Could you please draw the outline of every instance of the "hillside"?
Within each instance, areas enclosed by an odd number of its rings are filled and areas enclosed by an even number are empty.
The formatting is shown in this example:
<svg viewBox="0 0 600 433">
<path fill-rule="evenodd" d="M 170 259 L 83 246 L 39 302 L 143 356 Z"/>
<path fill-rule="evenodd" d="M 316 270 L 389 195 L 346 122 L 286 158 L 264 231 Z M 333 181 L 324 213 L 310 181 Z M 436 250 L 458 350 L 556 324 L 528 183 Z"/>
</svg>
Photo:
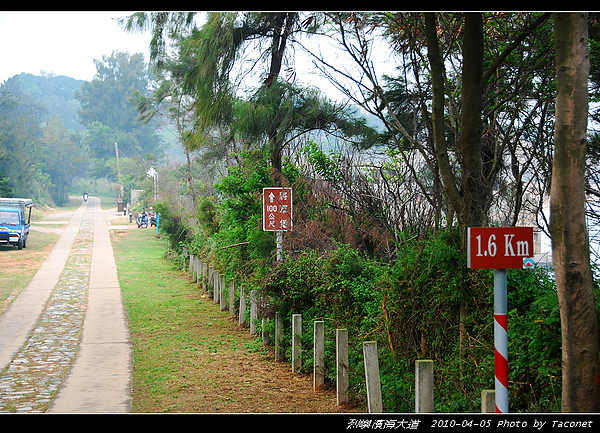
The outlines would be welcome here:
<svg viewBox="0 0 600 433">
<path fill-rule="evenodd" d="M 48 75 L 37 76 L 29 73 L 22 73 L 15 76 L 20 81 L 22 91 L 29 94 L 37 101 L 43 103 L 47 110 L 48 119 L 55 114 L 60 115 L 66 128 L 73 131 L 85 132 L 86 128 L 80 121 L 77 112 L 80 107 L 80 103 L 75 97 L 75 92 L 79 90 L 85 81 L 66 76 Z M 165 152 L 172 160 L 182 160 L 184 157 L 183 153 L 172 132 L 168 130 L 162 130 L 161 137 L 165 144 Z"/>
<path fill-rule="evenodd" d="M 66 128 L 70 130 L 82 131 L 86 128 L 79 121 L 77 113 L 80 103 L 75 98 L 75 92 L 80 89 L 84 81 L 65 76 L 57 76 L 51 75 L 37 76 L 27 73 L 22 73 L 18 75 L 21 82 L 22 90 L 27 93 L 31 94 L 34 99 L 41 102 L 47 107 L 49 116 L 56 114 L 61 116 Z"/>
</svg>

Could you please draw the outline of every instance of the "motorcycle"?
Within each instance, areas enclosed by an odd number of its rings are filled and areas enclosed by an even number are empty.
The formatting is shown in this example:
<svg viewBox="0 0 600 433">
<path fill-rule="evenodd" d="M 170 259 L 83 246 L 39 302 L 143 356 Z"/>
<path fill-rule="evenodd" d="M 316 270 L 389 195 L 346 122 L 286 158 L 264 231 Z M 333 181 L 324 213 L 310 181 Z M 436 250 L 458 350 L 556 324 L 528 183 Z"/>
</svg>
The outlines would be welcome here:
<svg viewBox="0 0 600 433">
<path fill-rule="evenodd" d="M 147 228 L 148 226 L 148 217 L 145 211 L 143 213 L 138 216 L 137 221 L 138 228 Z"/>
<path fill-rule="evenodd" d="M 84 202 L 87 202 L 88 197 L 88 193 L 86 192 L 83 193 L 83 198 Z"/>
</svg>

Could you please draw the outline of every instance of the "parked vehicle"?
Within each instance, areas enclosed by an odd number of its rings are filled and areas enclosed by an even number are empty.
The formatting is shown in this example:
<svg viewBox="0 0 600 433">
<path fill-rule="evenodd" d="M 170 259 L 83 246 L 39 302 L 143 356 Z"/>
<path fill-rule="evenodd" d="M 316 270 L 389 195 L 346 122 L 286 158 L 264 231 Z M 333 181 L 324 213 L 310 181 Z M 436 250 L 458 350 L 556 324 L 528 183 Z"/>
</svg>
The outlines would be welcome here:
<svg viewBox="0 0 600 433">
<path fill-rule="evenodd" d="M 20 250 L 27 247 L 28 236 L 30 229 L 31 209 L 34 205 L 32 199 L 18 198 L 0 198 L 0 243 L 7 243 L 11 245 L 15 245 Z"/>
<path fill-rule="evenodd" d="M 147 228 L 148 226 L 148 216 L 145 210 L 143 210 L 142 214 L 139 215 L 137 219 L 137 222 L 138 228 Z"/>
</svg>

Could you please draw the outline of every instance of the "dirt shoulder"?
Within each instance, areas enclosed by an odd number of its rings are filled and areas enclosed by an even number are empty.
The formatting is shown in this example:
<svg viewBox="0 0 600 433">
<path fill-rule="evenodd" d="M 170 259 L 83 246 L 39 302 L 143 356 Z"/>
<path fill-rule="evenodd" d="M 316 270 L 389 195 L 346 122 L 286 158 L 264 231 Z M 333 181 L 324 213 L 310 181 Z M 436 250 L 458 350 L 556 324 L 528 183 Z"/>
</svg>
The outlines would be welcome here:
<svg viewBox="0 0 600 433">
<path fill-rule="evenodd" d="M 312 374 L 292 373 L 290 362 L 275 362 L 272 350 L 263 346 L 257 336 L 250 335 L 248 327 L 239 325 L 236 317 L 230 319 L 228 311 L 220 311 L 219 305 L 197 288 L 188 274 L 177 269 L 173 261 L 166 259 L 164 245 L 157 249 L 154 231 L 134 228 L 111 230 L 121 289 L 127 314 L 134 353 L 133 384 L 133 412 L 140 413 L 323 413 L 366 412 L 363 403 L 337 407 L 334 383 L 326 391 L 317 392 L 313 390 Z"/>
<path fill-rule="evenodd" d="M 334 387 L 322 392 L 313 391 L 312 375 L 292 373 L 290 364 L 286 362 L 275 362 L 272 351 L 262 346 L 255 336 L 250 335 L 247 328 L 241 327 L 233 320 L 221 316 L 227 314 L 219 311 L 219 307 L 206 297 L 201 300 L 207 307 L 197 324 L 197 330 L 204 343 L 200 350 L 186 353 L 189 357 L 183 361 L 188 367 L 186 375 L 186 392 L 178 395 L 178 407 L 187 407 L 183 411 L 214 413 L 331 413 L 365 411 L 356 405 L 342 408 L 337 406 Z"/>
</svg>

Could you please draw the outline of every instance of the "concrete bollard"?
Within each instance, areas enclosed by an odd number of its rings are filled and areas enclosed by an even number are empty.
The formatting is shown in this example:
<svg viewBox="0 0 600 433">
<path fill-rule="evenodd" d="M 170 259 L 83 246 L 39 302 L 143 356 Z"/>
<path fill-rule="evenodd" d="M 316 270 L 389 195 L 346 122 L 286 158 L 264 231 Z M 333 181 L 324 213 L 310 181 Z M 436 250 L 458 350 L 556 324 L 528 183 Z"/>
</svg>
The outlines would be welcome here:
<svg viewBox="0 0 600 433">
<path fill-rule="evenodd" d="M 348 329 L 336 329 L 336 383 L 337 405 L 339 406 L 346 405 L 349 401 L 349 396 L 348 392 L 349 382 L 348 369 L 349 371 L 348 350 Z"/>
<path fill-rule="evenodd" d="M 496 413 L 495 396 L 495 390 L 482 390 L 481 395 L 481 413 Z"/>
<path fill-rule="evenodd" d="M 314 353 L 313 372 L 313 381 L 314 391 L 321 391 L 324 389 L 325 377 L 324 348 L 324 321 L 314 321 L 314 338 L 313 349 Z"/>
<path fill-rule="evenodd" d="M 415 386 L 416 390 L 415 409 L 416 413 L 431 413 L 435 412 L 434 405 L 434 365 L 432 360 L 416 360 L 416 373 Z"/>
<path fill-rule="evenodd" d="M 284 351 L 282 346 L 283 340 L 283 320 L 278 311 L 275 315 L 275 362 L 282 362 L 284 359 Z"/>
<path fill-rule="evenodd" d="M 377 343 L 374 341 L 363 342 L 363 350 L 366 382 L 368 406 L 368 413 L 382 413 L 383 409 L 379 369 Z"/>
<path fill-rule="evenodd" d="M 220 272 L 217 270 L 215 270 L 214 277 L 213 301 L 215 304 L 219 303 L 220 285 Z"/>
<path fill-rule="evenodd" d="M 200 258 L 198 258 L 196 262 L 196 270 L 197 276 L 196 283 L 197 289 L 200 289 L 202 285 L 202 278 L 203 280 L 202 271 L 202 262 Z"/>
<path fill-rule="evenodd" d="M 210 296 L 212 292 L 214 284 L 214 268 L 213 266 L 209 266 L 208 272 L 207 291 L 208 295 Z"/>
<path fill-rule="evenodd" d="M 203 262 L 202 267 L 202 289 L 204 293 L 207 293 L 206 279 L 208 278 L 208 264 Z"/>
<path fill-rule="evenodd" d="M 301 353 L 301 346 L 302 324 L 302 314 L 293 314 L 292 317 L 292 372 L 299 372 L 302 364 Z"/>
<path fill-rule="evenodd" d="M 219 295 L 220 311 L 225 311 L 226 309 L 226 282 L 225 275 L 220 275 Z"/>
<path fill-rule="evenodd" d="M 238 316 L 238 321 L 239 325 L 241 325 L 245 323 L 246 306 L 246 295 L 247 287 L 244 283 L 240 287 L 240 300 Z"/>
<path fill-rule="evenodd" d="M 196 282 L 197 288 L 200 288 L 201 286 L 201 270 L 202 262 L 200 258 L 198 257 L 197 256 L 196 263 Z"/>
<path fill-rule="evenodd" d="M 230 279 L 229 284 L 229 294 L 228 298 L 229 306 L 229 317 L 234 317 L 235 311 L 235 281 L 232 279 Z"/>
<path fill-rule="evenodd" d="M 258 310 L 257 297 L 256 299 L 257 293 L 256 289 L 251 291 L 250 302 L 251 303 L 250 310 L 250 334 L 254 336 L 257 332 L 256 322 L 258 318 Z"/>
</svg>

